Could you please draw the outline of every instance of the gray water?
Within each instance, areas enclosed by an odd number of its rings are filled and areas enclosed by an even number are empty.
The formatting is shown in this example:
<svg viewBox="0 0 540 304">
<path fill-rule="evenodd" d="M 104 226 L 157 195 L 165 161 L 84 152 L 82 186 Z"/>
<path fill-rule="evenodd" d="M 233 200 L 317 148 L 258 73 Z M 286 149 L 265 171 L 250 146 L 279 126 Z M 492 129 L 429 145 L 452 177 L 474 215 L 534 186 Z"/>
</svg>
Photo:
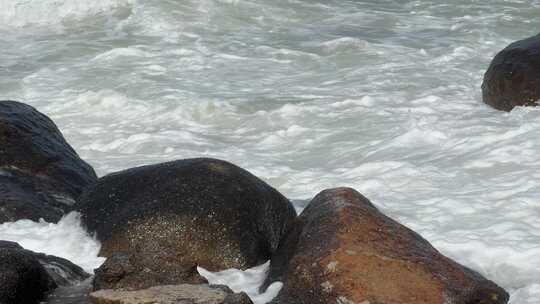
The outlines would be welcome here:
<svg viewBox="0 0 540 304">
<path fill-rule="evenodd" d="M 327 187 L 353 186 L 388 214 L 419 232 L 444 253 L 473 268 L 510 290 L 513 304 L 540 304 L 540 132 L 540 110 L 530 108 L 501 113 L 481 103 L 480 90 L 483 74 L 495 54 L 511 42 L 537 34 L 540 17 L 540 1 L 323 1 L 201 0 L 197 1 L 81 0 L 0 0 L 0 98 L 25 101 L 52 117 L 78 152 L 95 167 L 100 175 L 135 166 L 182 158 L 209 156 L 229 160 L 253 172 L 293 199 L 308 199 Z"/>
</svg>

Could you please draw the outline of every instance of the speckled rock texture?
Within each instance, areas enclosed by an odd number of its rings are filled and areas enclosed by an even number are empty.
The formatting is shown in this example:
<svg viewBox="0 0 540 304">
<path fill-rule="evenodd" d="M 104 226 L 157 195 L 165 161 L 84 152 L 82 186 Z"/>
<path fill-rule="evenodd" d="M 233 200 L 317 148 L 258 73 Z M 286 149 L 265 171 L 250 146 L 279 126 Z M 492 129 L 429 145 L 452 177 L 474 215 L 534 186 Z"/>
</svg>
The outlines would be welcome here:
<svg viewBox="0 0 540 304">
<path fill-rule="evenodd" d="M 88 188 L 82 196 L 77 206 L 82 214 L 82 220 L 90 232 L 97 232 L 98 239 L 103 242 L 100 255 L 110 258 L 96 273 L 96 287 L 109 289 L 126 288 L 139 289 L 157 285 L 206 282 L 196 271 L 197 264 L 212 271 L 230 268 L 248 268 L 267 261 L 275 251 L 284 232 L 289 229 L 296 215 L 292 204 L 277 191 L 250 173 L 230 163 L 214 159 L 200 158 L 183 160 L 131 169 L 103 177 L 94 185 Z"/>
<path fill-rule="evenodd" d="M 57 222 L 64 214 L 72 209 L 73 205 L 85 186 L 95 182 L 97 178 L 93 169 L 79 157 L 66 141 L 54 123 L 47 117 L 32 107 L 25 104 L 13 101 L 0 101 L 0 223 L 22 219 L 30 219 L 36 221 L 42 218 L 49 222 Z"/>
<path fill-rule="evenodd" d="M 202 284 L 200 285 L 182 284 L 180 285 L 174 285 L 156 286 L 146 289 L 133 291 L 111 290 L 101 290 L 90 294 L 91 302 L 97 304 L 145 304 L 149 303 L 158 304 L 253 304 L 246 293 L 236 294 L 221 288 L 215 288 L 211 286 Z"/>
<path fill-rule="evenodd" d="M 442 255 L 418 234 L 382 214 L 371 202 L 353 189 L 347 188 L 337 188 L 323 191 L 316 196 L 298 218 L 297 223 L 284 240 L 272 262 L 269 281 L 283 280 L 284 286 L 279 295 L 272 303 L 291 304 L 353 304 L 502 304 L 507 303 L 509 295 L 497 285 L 471 270 Z"/>
<path fill-rule="evenodd" d="M 508 111 L 512 110 L 515 106 L 536 106 L 537 102 L 540 98 L 540 34 L 532 37 L 512 43 L 495 56 L 484 76 L 484 80 L 482 85 L 483 101 L 494 108 L 499 110 Z"/>
</svg>

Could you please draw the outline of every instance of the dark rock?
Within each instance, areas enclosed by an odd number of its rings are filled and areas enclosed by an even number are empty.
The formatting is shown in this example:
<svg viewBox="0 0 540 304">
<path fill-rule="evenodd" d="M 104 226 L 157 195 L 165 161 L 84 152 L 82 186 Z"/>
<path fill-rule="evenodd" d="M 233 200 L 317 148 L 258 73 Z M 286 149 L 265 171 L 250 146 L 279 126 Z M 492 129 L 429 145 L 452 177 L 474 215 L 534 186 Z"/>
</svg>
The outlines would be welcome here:
<svg viewBox="0 0 540 304">
<path fill-rule="evenodd" d="M 74 264 L 68 260 L 63 258 L 58 257 L 41 253 L 35 253 L 27 250 L 27 252 L 33 253 L 38 260 L 45 268 L 45 269 L 54 282 L 59 286 L 71 286 L 79 283 L 85 280 L 90 277 L 90 274 L 86 273 L 82 268 Z"/>
<path fill-rule="evenodd" d="M 1 240 L 0 243 L 0 251 L 5 250 L 10 250 L 13 252 L 22 256 L 26 256 L 39 263 L 47 274 L 49 279 L 53 282 L 55 286 L 71 286 L 80 283 L 91 276 L 83 270 L 83 269 L 66 259 L 41 253 L 38 253 L 25 249 L 16 242 L 6 241 Z"/>
<path fill-rule="evenodd" d="M 183 160 L 131 169 L 103 177 L 94 185 L 88 188 L 80 198 L 77 208 L 82 214 L 83 222 L 91 232 L 97 232 L 97 237 L 102 243 L 100 255 L 113 258 L 110 263 L 106 263 L 96 272 L 96 282 L 100 288 L 133 288 L 138 289 L 156 285 L 206 282 L 196 271 L 197 264 L 212 271 L 230 268 L 248 268 L 268 260 L 275 251 L 283 234 L 295 219 L 295 211 L 289 201 L 273 188 L 248 172 L 230 163 L 218 160 L 202 158 Z"/>
<path fill-rule="evenodd" d="M 529 38 L 512 43 L 495 56 L 484 76 L 484 80 L 482 85 L 483 101 L 494 108 L 499 110 L 508 111 L 512 110 L 515 106 L 536 106 L 537 102 L 540 98 L 540 34 Z"/>
<path fill-rule="evenodd" d="M 18 248 L 10 242 L 4 247 L 0 247 L 0 303 L 5 304 L 28 304 L 37 303 L 45 297 L 46 293 L 54 289 L 56 285 L 45 269 L 34 255 L 24 249 Z"/>
<path fill-rule="evenodd" d="M 72 210 L 73 205 L 85 186 L 95 181 L 97 177 L 91 167 L 79 158 L 77 154 L 68 144 L 54 123 L 47 117 L 32 107 L 15 101 L 0 101 L 0 223 L 22 219 L 30 219 L 36 221 L 42 218 L 50 222 L 57 222 L 65 212 Z"/>
<path fill-rule="evenodd" d="M 18 244 L 18 243 L 10 241 L 0 240 L 0 249 L 23 249 L 23 247 Z"/>
<path fill-rule="evenodd" d="M 338 188 L 324 191 L 318 194 L 299 217 L 296 225 L 280 245 L 279 254 L 274 256 L 271 266 L 270 282 L 278 279 L 283 281 L 284 286 L 274 303 L 294 304 L 343 303 L 401 304 L 438 304 L 449 303 L 472 304 L 503 304 L 508 302 L 509 296 L 502 288 L 473 271 L 442 255 L 418 234 L 384 215 L 362 195 L 350 188 Z"/>
<path fill-rule="evenodd" d="M 237 294 L 231 294 L 219 288 L 215 288 L 205 284 L 196 285 L 188 284 L 182 284 L 180 285 L 171 285 L 155 286 L 147 289 L 131 291 L 119 290 L 101 290 L 91 293 L 90 296 L 92 303 L 99 304 L 143 304 L 147 303 L 160 304 L 253 304 L 245 293 Z"/>
</svg>

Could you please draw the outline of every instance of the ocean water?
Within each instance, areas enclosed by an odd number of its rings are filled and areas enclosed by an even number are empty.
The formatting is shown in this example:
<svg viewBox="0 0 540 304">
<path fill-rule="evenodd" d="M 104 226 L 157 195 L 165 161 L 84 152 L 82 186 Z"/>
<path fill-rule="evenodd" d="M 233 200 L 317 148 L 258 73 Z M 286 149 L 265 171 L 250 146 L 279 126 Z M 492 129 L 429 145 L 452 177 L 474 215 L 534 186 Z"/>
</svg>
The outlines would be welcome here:
<svg viewBox="0 0 540 304">
<path fill-rule="evenodd" d="M 298 199 L 297 208 L 301 210 L 305 201 L 327 187 L 348 186 L 356 188 L 387 214 L 420 233 L 445 254 L 474 269 L 510 291 L 512 304 L 540 304 L 540 131 L 540 108 L 518 108 L 508 114 L 491 109 L 482 103 L 480 87 L 484 73 L 494 55 L 511 42 L 536 34 L 540 23 L 540 1 L 501 0 L 485 1 L 325 0 L 144 0 L 0 0 L 0 98 L 24 101 L 50 116 L 82 157 L 92 164 L 100 175 L 135 166 L 183 158 L 205 156 L 226 159 L 251 171 L 292 199 Z M 66 233 L 82 240 L 53 248 L 47 245 L 42 249 L 66 256 L 90 269 L 99 262 L 94 255 L 99 244 L 80 233 L 75 214 L 61 228 L 45 223 L 9 223 L 0 226 L 0 238 L 13 238 L 27 245 L 52 242 Z"/>
</svg>

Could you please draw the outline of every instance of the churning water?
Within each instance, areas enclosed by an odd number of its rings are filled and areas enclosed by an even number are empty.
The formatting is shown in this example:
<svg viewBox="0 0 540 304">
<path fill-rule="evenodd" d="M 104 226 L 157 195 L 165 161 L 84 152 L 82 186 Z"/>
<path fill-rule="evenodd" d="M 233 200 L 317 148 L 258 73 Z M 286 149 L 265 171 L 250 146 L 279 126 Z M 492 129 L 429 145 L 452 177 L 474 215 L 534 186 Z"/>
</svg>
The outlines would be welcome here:
<svg viewBox="0 0 540 304">
<path fill-rule="evenodd" d="M 228 160 L 250 170 L 293 199 L 308 199 L 324 188 L 350 185 L 364 194 L 385 212 L 420 233 L 444 253 L 509 289 L 512 304 L 540 304 L 540 109 L 517 109 L 509 113 L 498 112 L 481 103 L 480 90 L 481 78 L 494 54 L 511 42 L 537 33 L 540 22 L 540 0 L 498 0 L 484 1 L 324 0 L 0 0 L 0 98 L 25 101 L 51 117 L 83 158 L 90 162 L 101 175 L 124 168 L 182 158 L 209 156 Z M 18 240 L 37 238 L 33 231 L 44 227 L 3 226 L 4 235 L 15 235 L 13 229 L 23 227 Z M 71 258 L 91 265 L 85 257 Z M 78 243 L 72 251 L 82 252 Z"/>
</svg>

